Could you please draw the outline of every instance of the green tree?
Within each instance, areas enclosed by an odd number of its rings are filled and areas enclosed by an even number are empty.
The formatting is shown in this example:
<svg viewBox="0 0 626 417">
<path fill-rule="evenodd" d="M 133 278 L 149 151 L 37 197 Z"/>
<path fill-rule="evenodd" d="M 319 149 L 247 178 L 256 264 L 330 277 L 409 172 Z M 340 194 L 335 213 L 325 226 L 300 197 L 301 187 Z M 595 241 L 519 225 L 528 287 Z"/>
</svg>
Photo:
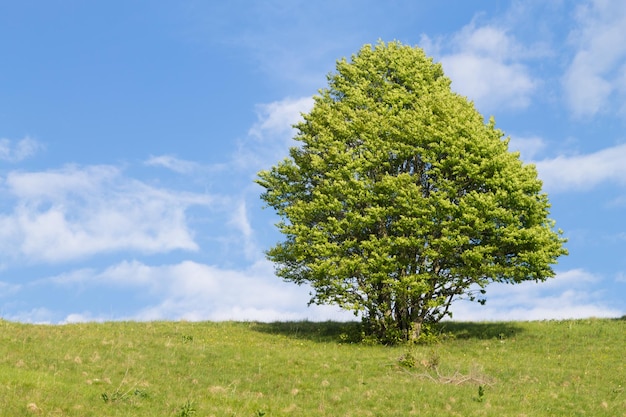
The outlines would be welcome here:
<svg viewBox="0 0 626 417">
<path fill-rule="evenodd" d="M 265 189 L 260 198 L 282 218 L 277 226 L 286 239 L 267 251 L 268 258 L 277 264 L 277 275 L 296 284 L 311 284 L 311 304 L 334 304 L 362 315 L 369 331 L 384 341 L 411 340 L 419 337 L 424 323 L 433 323 L 450 314 L 451 302 L 462 297 L 484 303 L 485 287 L 492 282 L 518 283 L 529 280 L 542 281 L 555 275 L 551 266 L 564 253 L 562 231 L 554 231 L 554 221 L 548 218 L 550 205 L 534 166 L 522 163 L 518 153 L 508 152 L 508 141 L 492 119 L 488 123 L 467 99 L 452 92 L 442 69 L 420 49 L 395 42 L 366 45 L 349 60 L 338 60 L 335 73 L 328 76 L 329 87 L 320 91 L 313 108 L 296 127 L 299 146 L 290 149 L 290 156 L 268 170 L 259 172 L 257 182 Z"/>
</svg>

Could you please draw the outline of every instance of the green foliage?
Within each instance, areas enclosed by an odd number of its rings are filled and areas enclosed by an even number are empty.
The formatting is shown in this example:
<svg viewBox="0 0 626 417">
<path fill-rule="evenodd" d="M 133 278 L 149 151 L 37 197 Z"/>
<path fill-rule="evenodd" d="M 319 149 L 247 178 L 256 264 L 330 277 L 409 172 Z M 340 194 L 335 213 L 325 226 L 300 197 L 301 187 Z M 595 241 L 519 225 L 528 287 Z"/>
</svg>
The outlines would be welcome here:
<svg viewBox="0 0 626 417">
<path fill-rule="evenodd" d="M 441 343 L 446 340 L 454 338 L 456 336 L 451 332 L 445 331 L 445 327 L 439 324 L 433 323 L 424 323 L 422 327 L 418 337 L 414 341 L 414 343 L 425 345 L 432 345 L 436 344 Z"/>
<path fill-rule="evenodd" d="M 419 368 L 420 366 L 429 370 L 437 370 L 439 367 L 441 358 L 439 351 L 433 350 L 431 351 L 425 356 L 420 359 L 420 353 L 424 354 L 423 350 L 413 349 L 403 354 L 398 360 L 398 364 L 402 367 L 411 369 L 415 368 Z"/>
<path fill-rule="evenodd" d="M 479 385 L 478 388 L 478 394 L 477 401 L 479 402 L 483 402 L 484 400 L 485 390 L 484 392 L 484 387 L 483 385 Z"/>
<path fill-rule="evenodd" d="M 100 397 L 106 403 L 114 403 L 122 401 L 130 401 L 134 399 L 145 399 L 149 396 L 147 392 L 134 386 L 124 391 L 122 389 L 123 384 L 127 381 L 128 373 L 129 369 L 127 367 L 124 377 L 116 389 L 112 393 L 103 392 Z"/>
<path fill-rule="evenodd" d="M 450 303 L 463 297 L 485 304 L 485 287 L 492 282 L 518 283 L 529 280 L 542 281 L 554 275 L 551 265 L 565 252 L 560 231 L 553 231 L 554 223 L 549 217 L 549 203 L 534 166 L 521 163 L 518 153 L 508 152 L 508 141 L 492 119 L 487 123 L 468 100 L 452 92 L 440 65 L 436 64 L 419 49 L 393 42 L 365 46 L 350 60 L 339 60 L 336 73 L 329 75 L 329 86 L 316 96 L 314 107 L 295 128 L 300 146 L 290 149 L 290 157 L 258 175 L 258 182 L 265 190 L 261 198 L 282 217 L 278 227 L 286 239 L 267 251 L 268 258 L 277 264 L 277 275 L 296 284 L 310 284 L 314 290 L 310 303 L 335 304 L 364 316 L 368 333 L 386 343 L 418 338 L 425 323 L 436 322 L 449 315 Z"/>
<path fill-rule="evenodd" d="M 414 368 L 416 365 L 416 359 L 412 352 L 407 352 L 399 358 L 398 363 L 401 366 L 407 368 Z"/>
<path fill-rule="evenodd" d="M 105 392 L 101 394 L 101 398 L 105 403 L 122 401 L 126 401 L 130 400 L 133 396 L 144 399 L 149 397 L 146 391 L 138 389 L 121 393 L 117 390 L 109 394 L 109 393 Z"/>
<path fill-rule="evenodd" d="M 178 417 L 189 417 L 193 416 L 196 412 L 196 410 L 193 404 L 189 399 L 180 409 L 178 413 Z"/>
</svg>

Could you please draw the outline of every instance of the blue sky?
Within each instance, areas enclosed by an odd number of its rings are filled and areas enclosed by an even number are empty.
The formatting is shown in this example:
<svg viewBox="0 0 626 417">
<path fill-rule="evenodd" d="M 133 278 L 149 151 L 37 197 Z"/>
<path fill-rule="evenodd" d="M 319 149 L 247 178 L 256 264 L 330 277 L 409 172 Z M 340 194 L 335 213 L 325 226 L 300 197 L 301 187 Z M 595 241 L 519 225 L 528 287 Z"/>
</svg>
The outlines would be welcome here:
<svg viewBox="0 0 626 417">
<path fill-rule="evenodd" d="M 312 106 L 311 96 L 323 87 L 337 60 L 355 53 L 363 44 L 394 40 L 421 47 L 443 65 L 455 91 L 469 97 L 486 117 L 493 115 L 525 162 L 536 164 L 552 203 L 551 215 L 568 238 L 569 254 L 555 266 L 557 277 L 541 284 L 495 285 L 488 288 L 486 306 L 461 301 L 453 307 L 454 320 L 526 320 L 580 317 L 618 317 L 626 313 L 626 32 L 626 3 L 620 0 L 557 1 L 315 1 L 127 1 L 27 0 L 0 4 L 0 316 L 11 321 L 61 323 L 96 320 L 242 320 L 351 319 L 333 306 L 307 307 L 308 290 L 277 279 L 262 252 L 281 239 L 273 224 L 278 220 L 272 210 L 263 210 L 254 175 L 286 156 L 293 132 L 290 126 Z"/>
</svg>

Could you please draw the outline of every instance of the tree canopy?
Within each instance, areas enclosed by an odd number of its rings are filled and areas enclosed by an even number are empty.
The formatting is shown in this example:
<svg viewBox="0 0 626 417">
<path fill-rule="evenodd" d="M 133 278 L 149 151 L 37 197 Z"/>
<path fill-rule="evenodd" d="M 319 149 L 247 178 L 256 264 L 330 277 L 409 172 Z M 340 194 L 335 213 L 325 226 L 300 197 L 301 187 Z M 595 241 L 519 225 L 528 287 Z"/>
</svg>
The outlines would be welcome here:
<svg viewBox="0 0 626 417">
<path fill-rule="evenodd" d="M 298 146 L 290 148 L 289 157 L 257 175 L 257 182 L 265 189 L 260 198 L 282 218 L 277 226 L 285 239 L 267 251 L 268 258 L 276 264 L 277 275 L 287 281 L 312 286 L 311 303 L 333 304 L 362 315 L 369 331 L 386 341 L 417 338 L 424 323 L 437 322 L 450 314 L 451 302 L 464 297 L 484 303 L 485 287 L 492 282 L 515 283 L 544 280 L 555 275 L 551 266 L 566 252 L 561 232 L 554 229 L 554 221 L 548 218 L 550 205 L 534 166 L 521 162 L 519 154 L 508 151 L 508 141 L 491 118 L 487 123 L 469 100 L 453 92 L 440 64 L 433 62 L 421 49 L 394 42 L 366 45 L 349 59 L 338 60 L 335 73 L 328 75 L 328 86 L 315 96 L 313 108 L 296 127 Z"/>
</svg>

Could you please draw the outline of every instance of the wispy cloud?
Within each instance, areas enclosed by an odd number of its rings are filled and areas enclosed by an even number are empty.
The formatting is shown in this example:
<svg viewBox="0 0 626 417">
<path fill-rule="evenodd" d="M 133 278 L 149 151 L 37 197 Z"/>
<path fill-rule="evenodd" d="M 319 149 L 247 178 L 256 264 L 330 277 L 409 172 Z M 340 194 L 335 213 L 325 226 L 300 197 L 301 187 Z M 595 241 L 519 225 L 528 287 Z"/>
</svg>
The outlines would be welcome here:
<svg viewBox="0 0 626 417">
<path fill-rule="evenodd" d="M 313 106 L 314 100 L 310 97 L 304 97 L 300 98 L 286 98 L 282 100 L 256 106 L 258 121 L 250 128 L 249 133 L 252 137 L 256 138 L 262 141 L 266 140 L 268 135 L 282 137 L 292 133 L 292 125 L 301 120 L 301 114 L 310 111 Z"/>
<path fill-rule="evenodd" d="M 137 261 L 118 263 L 102 271 L 88 270 L 76 271 L 41 281 L 38 285 L 76 286 L 87 285 L 97 288 L 115 288 L 126 293 L 150 294 L 157 302 L 132 311 L 128 311 L 115 319 L 150 320 L 175 319 L 198 320 L 255 320 L 264 321 L 287 320 L 355 320 L 354 315 L 335 306 L 307 306 L 309 288 L 281 282 L 273 273 L 271 264 L 267 261 L 260 261 L 240 269 L 227 269 L 191 261 L 153 266 Z M 601 283 L 603 278 L 582 269 L 558 272 L 556 277 L 543 283 L 527 282 L 515 285 L 493 284 L 487 288 L 487 302 L 485 306 L 465 301 L 457 301 L 452 307 L 453 319 L 463 321 L 504 320 L 533 320 L 599 317 L 619 317 L 625 313 L 618 308 L 606 305 Z M 77 311 L 56 320 L 62 322 L 111 320 L 86 311 Z M 54 321 L 55 312 L 47 310 L 37 312 L 38 321 Z M 623 276 L 618 275 L 617 282 L 623 281 Z"/>
<path fill-rule="evenodd" d="M 355 318 L 352 314 L 341 311 L 336 307 L 307 307 L 308 289 L 283 282 L 274 275 L 272 265 L 266 261 L 260 261 L 238 270 L 221 268 L 191 261 L 172 264 L 153 266 L 137 261 L 115 264 L 103 271 L 83 270 L 68 273 L 39 282 L 39 285 L 57 285 L 74 287 L 82 284 L 119 289 L 128 292 L 148 293 L 158 299 L 157 303 L 129 313 L 123 318 L 138 320 L 176 319 L 197 320 L 256 320 L 263 321 L 309 319 L 322 320 L 332 319 L 347 320 Z M 95 320 L 100 318 L 84 312 L 78 312 L 66 317 L 64 321 Z"/>
<path fill-rule="evenodd" d="M 204 165 L 194 161 L 182 159 L 171 155 L 161 155 L 157 156 L 152 156 L 143 163 L 148 166 L 161 167 L 172 171 L 179 174 L 188 175 L 201 175 L 223 171 L 227 168 L 227 164 L 225 163 L 213 165 Z"/>
<path fill-rule="evenodd" d="M 524 160 L 531 160 L 539 154 L 546 148 L 546 144 L 544 140 L 540 137 L 536 136 L 531 136 L 525 137 L 512 135 L 510 139 L 509 146 L 509 150 L 514 152 L 516 151 L 520 152 L 521 156 Z"/>
<path fill-rule="evenodd" d="M 219 215 L 220 222 L 229 228 L 228 232 L 222 230 L 220 235 L 213 232 L 209 238 L 218 241 L 224 251 L 230 253 L 237 251 L 240 264 L 244 265 L 249 262 L 253 262 L 263 257 L 263 249 L 259 243 L 264 234 L 259 228 L 264 229 L 270 222 L 266 220 L 260 225 L 258 221 L 259 215 L 253 212 L 253 208 L 259 209 L 259 197 L 260 189 L 253 181 L 258 171 L 270 167 L 288 155 L 289 147 L 297 144 L 292 140 L 295 132 L 292 126 L 302 119 L 302 113 L 308 112 L 314 103 L 312 97 L 293 98 L 289 97 L 275 102 L 257 104 L 254 109 L 258 119 L 248 130 L 247 134 L 237 141 L 237 147 L 227 160 L 219 165 L 206 166 L 193 161 L 185 160 L 170 155 L 152 156 L 144 164 L 151 166 L 162 167 L 181 174 L 188 175 L 195 179 L 205 177 L 212 183 L 213 187 L 220 190 L 223 202 Z"/>
<path fill-rule="evenodd" d="M 0 138 L 0 159 L 9 162 L 19 162 L 34 155 L 39 151 L 43 149 L 43 144 L 29 137 L 26 137 L 18 141 L 14 141 L 4 138 Z"/>
<path fill-rule="evenodd" d="M 0 214 L 0 257 L 22 257 L 31 261 L 58 262 L 114 251 L 136 251 L 140 253 L 160 253 L 177 249 L 188 250 L 199 249 L 188 226 L 185 211 L 192 206 L 210 207 L 214 202 L 208 195 L 181 192 L 158 188 L 124 176 L 119 168 L 107 165 L 82 167 L 71 165 L 61 169 L 36 172 L 10 172 L 5 179 L 6 198 L 14 199 L 13 211 Z"/>
<path fill-rule="evenodd" d="M 12 313 L 6 314 L 2 317 L 7 320 L 27 323 L 44 324 L 52 324 L 56 323 L 54 319 L 55 313 L 51 310 L 47 308 L 43 307 L 39 307 Z"/>
<path fill-rule="evenodd" d="M 232 226 L 239 232 L 240 236 L 239 240 L 243 247 L 243 253 L 248 260 L 257 260 L 263 253 L 262 249 L 258 247 L 255 237 L 255 232 L 251 224 L 246 201 L 243 198 L 238 204 L 235 210 L 232 211 L 230 218 L 228 222 Z"/>
<path fill-rule="evenodd" d="M 506 29 L 493 25 L 477 26 L 474 22 L 466 26 L 453 36 L 446 38 L 430 39 L 427 35 L 422 36 L 421 43 L 428 53 L 437 56 L 442 65 L 447 76 L 451 78 L 454 90 L 474 101 L 480 109 L 492 111 L 497 108 L 522 108 L 529 105 L 531 96 L 538 85 L 538 81 L 532 77 L 528 69 L 523 63 L 523 59 L 534 56 L 530 49 L 523 47 Z"/>
<path fill-rule="evenodd" d="M 371 4 L 364 8 L 349 4 L 335 3 L 331 14 L 318 4 L 305 1 L 283 1 L 269 0 L 261 3 L 249 3 L 244 7 L 239 7 L 235 15 L 229 6 L 216 2 L 206 2 L 195 8 L 190 22 L 195 28 L 194 37 L 224 45 L 230 49 L 244 50 L 261 72 L 283 84 L 288 83 L 292 88 L 298 86 L 314 92 L 323 83 L 325 74 L 332 70 L 335 60 L 345 54 L 346 48 L 351 54 L 363 41 L 364 25 L 368 19 L 372 24 L 377 21 L 371 10 L 375 6 Z M 319 36 L 320 27 L 328 29 L 324 36 Z M 196 13 L 199 8 L 202 12 Z"/>
<path fill-rule="evenodd" d="M 540 178 L 543 180 L 545 189 L 549 191 L 583 191 L 588 190 L 604 182 L 611 182 L 626 186 L 626 144 L 621 144 L 589 154 L 568 156 L 559 156 L 555 158 L 538 161 L 536 163 Z"/>
<path fill-rule="evenodd" d="M 602 292 L 597 289 L 602 278 L 581 269 L 574 269 L 557 273 L 557 276 L 542 283 L 528 282 L 514 285 L 504 284 L 493 284 L 487 288 L 487 302 L 484 306 L 468 302 L 458 302 L 453 309 L 453 319 L 465 321 L 496 320 L 504 321 L 519 320 L 567 319 L 576 318 L 599 317 L 619 317 L 624 313 L 618 309 L 604 304 Z"/>
<path fill-rule="evenodd" d="M 146 165 L 151 166 L 157 166 L 162 167 L 181 174 L 190 174 L 197 171 L 201 169 L 201 165 L 196 162 L 177 158 L 171 155 L 162 155 L 158 156 L 152 156 L 147 160 L 145 162 Z"/>
<path fill-rule="evenodd" d="M 608 108 L 610 104 L 610 99 L 613 94 L 621 90 L 622 96 L 626 91 L 626 79 L 624 75 L 626 68 L 626 15 L 626 3 L 619 0 L 593 0 L 584 3 L 577 8 L 576 17 L 579 26 L 570 34 L 570 41 L 576 48 L 575 54 L 562 80 L 568 104 L 575 116 L 591 116 Z"/>
<path fill-rule="evenodd" d="M 292 140 L 295 132 L 292 126 L 302 119 L 302 113 L 307 113 L 313 107 L 313 100 L 310 96 L 300 98 L 286 98 L 282 100 L 264 104 L 256 105 L 257 120 L 249 130 L 247 138 L 239 143 L 238 149 L 234 157 L 236 166 L 249 170 L 255 173 L 260 169 L 265 169 L 287 156 L 289 147 L 297 144 Z"/>
</svg>

